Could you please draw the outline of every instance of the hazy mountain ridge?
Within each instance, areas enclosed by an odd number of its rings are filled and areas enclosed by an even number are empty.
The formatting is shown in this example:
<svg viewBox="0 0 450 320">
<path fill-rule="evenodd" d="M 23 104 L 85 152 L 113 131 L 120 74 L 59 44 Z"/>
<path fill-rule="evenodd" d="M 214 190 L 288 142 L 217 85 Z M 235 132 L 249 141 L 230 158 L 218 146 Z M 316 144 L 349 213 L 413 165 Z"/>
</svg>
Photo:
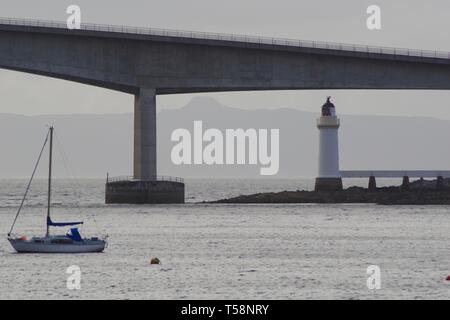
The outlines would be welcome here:
<svg viewBox="0 0 450 320">
<path fill-rule="evenodd" d="M 112 175 L 132 174 L 133 114 L 87 114 L 24 116 L 12 114 L 0 114 L 0 177 L 28 176 L 40 149 L 46 132 L 46 125 L 50 123 L 55 126 L 59 144 L 63 144 L 64 151 L 75 176 L 105 176 L 107 171 Z M 226 106 L 209 97 L 195 97 L 184 108 L 173 110 L 163 110 L 158 113 L 158 162 L 159 174 L 187 177 L 216 177 L 259 176 L 259 166 L 242 165 L 222 166 L 193 165 L 187 166 L 176 166 L 171 163 L 170 152 L 175 143 L 169 140 L 173 129 L 186 128 L 192 131 L 194 120 L 203 120 L 203 129 L 216 128 L 223 130 L 227 128 L 276 128 L 280 129 L 280 164 L 279 177 L 314 177 L 317 169 L 317 136 L 316 119 L 319 114 L 287 108 L 273 110 L 244 110 Z M 339 115 L 341 119 L 340 138 L 340 160 L 342 169 L 450 169 L 450 153 L 447 140 L 450 135 L 450 121 L 431 118 L 408 117 Z M 55 152 L 55 175 L 63 176 L 67 174 L 58 152 Z M 46 175 L 46 168 L 42 165 L 40 175 Z"/>
</svg>

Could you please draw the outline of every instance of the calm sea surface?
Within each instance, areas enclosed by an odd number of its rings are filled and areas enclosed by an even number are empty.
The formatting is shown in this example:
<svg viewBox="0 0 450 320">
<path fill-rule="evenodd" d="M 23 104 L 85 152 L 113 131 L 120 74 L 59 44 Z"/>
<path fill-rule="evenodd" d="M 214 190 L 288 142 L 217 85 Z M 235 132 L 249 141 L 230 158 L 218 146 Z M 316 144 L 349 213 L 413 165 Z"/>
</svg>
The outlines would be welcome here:
<svg viewBox="0 0 450 320">
<path fill-rule="evenodd" d="M 104 179 L 54 179 L 54 220 L 84 219 L 86 223 L 82 230 L 86 235 L 109 234 L 109 246 L 104 253 L 71 255 L 55 254 L 15 254 L 5 238 L 25 187 L 26 180 L 0 180 L 0 299 L 106 299 L 370 299 L 393 298 L 450 299 L 450 282 L 443 281 L 450 272 L 450 206 L 314 205 L 297 205 L 293 204 L 253 205 L 199 204 L 195 202 L 257 192 L 308 189 L 312 187 L 313 180 L 186 180 L 186 205 L 104 205 Z M 37 179 L 32 186 L 29 200 L 18 220 L 14 233 L 28 235 L 44 233 L 46 194 L 46 179 Z M 66 269 L 72 265 L 78 265 L 82 272 L 81 290 L 68 290 L 66 284 L 67 278 Z M 366 283 L 368 275 L 366 271 L 369 265 L 378 265 L 381 269 L 381 290 L 369 290 Z M 161 260 L 162 265 L 149 265 L 149 259 L 155 256 Z"/>
</svg>

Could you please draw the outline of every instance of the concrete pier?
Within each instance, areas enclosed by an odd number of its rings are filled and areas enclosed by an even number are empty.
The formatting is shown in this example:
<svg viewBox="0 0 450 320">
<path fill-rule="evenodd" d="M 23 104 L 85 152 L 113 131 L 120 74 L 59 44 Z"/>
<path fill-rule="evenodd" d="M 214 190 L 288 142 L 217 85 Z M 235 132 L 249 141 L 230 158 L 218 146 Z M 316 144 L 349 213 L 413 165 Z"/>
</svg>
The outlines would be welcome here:
<svg viewBox="0 0 450 320">
<path fill-rule="evenodd" d="M 315 181 L 315 191 L 336 191 L 343 190 L 342 178 L 327 178 L 317 177 Z"/>
<path fill-rule="evenodd" d="M 400 188 L 402 189 L 400 190 L 409 190 L 410 188 L 410 184 L 409 177 L 407 176 L 403 176 L 402 184 Z"/>
<path fill-rule="evenodd" d="M 166 177 L 158 177 L 157 174 L 156 104 L 156 90 L 153 88 L 140 88 L 138 93 L 135 95 L 134 114 L 134 142 L 133 165 L 133 177 L 122 177 L 107 179 L 105 190 L 105 202 L 110 204 L 114 203 L 121 204 L 159 204 L 184 203 L 185 190 L 183 180 L 178 178 Z"/>
<path fill-rule="evenodd" d="M 421 177 L 418 181 L 420 188 L 424 188 L 424 183 L 425 181 L 423 177 Z"/>
<path fill-rule="evenodd" d="M 371 176 L 369 177 L 368 190 L 371 191 L 375 191 L 376 189 L 376 180 L 375 176 Z"/>
<path fill-rule="evenodd" d="M 444 189 L 444 178 L 442 176 L 438 176 L 436 182 L 436 189 L 440 190 Z"/>
<path fill-rule="evenodd" d="M 165 204 L 184 203 L 185 187 L 183 180 L 178 178 L 160 177 L 154 180 L 134 180 L 133 178 L 119 177 L 107 181 L 105 191 L 105 202 L 108 204 Z"/>
</svg>

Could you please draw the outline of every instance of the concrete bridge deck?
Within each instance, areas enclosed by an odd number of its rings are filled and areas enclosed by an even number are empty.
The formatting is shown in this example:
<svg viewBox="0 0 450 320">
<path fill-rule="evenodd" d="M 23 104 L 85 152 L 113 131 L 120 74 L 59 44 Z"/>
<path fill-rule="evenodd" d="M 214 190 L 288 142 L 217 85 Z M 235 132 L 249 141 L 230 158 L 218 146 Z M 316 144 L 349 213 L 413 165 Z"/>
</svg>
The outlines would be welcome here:
<svg viewBox="0 0 450 320">
<path fill-rule="evenodd" d="M 212 33 L 82 23 L 80 30 L 69 30 L 65 22 L 0 18 L 0 68 L 26 72 L 88 84 L 137 95 L 141 88 L 154 88 L 156 94 L 261 90 L 340 89 L 403 89 L 450 90 L 450 53 L 430 50 L 419 50 L 299 40 Z"/>
<path fill-rule="evenodd" d="M 422 50 L 381 46 L 376 46 L 341 43 L 292 39 L 221 33 L 190 31 L 169 29 L 136 27 L 104 24 L 82 23 L 79 30 L 112 33 L 114 37 L 119 36 L 116 34 L 164 37 L 180 40 L 184 38 L 194 40 L 208 40 L 232 43 L 264 45 L 300 48 L 319 49 L 352 53 L 356 54 L 359 53 L 365 56 L 372 54 L 379 55 L 390 55 L 395 59 L 404 59 L 404 57 L 408 57 L 426 59 L 439 59 L 446 60 L 450 59 L 450 52 L 431 50 Z M 43 20 L 4 18 L 0 18 L 0 25 L 9 26 L 28 27 L 47 28 L 68 30 L 65 22 Z M 78 30 L 69 30 L 75 32 Z"/>
</svg>

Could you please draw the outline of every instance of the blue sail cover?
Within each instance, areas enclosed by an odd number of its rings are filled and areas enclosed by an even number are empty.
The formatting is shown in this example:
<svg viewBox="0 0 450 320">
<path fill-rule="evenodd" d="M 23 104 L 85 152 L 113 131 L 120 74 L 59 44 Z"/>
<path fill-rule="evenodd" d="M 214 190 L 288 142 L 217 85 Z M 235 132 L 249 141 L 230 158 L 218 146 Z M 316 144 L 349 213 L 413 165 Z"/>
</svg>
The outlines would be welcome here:
<svg viewBox="0 0 450 320">
<path fill-rule="evenodd" d="M 70 230 L 71 234 L 67 234 L 68 237 L 75 241 L 83 241 L 81 236 L 78 230 L 78 228 L 71 228 Z"/>
<path fill-rule="evenodd" d="M 67 226 L 71 226 L 76 225 L 83 224 L 83 222 L 52 222 L 52 221 L 49 216 L 47 219 L 47 225 L 49 226 L 62 227 Z"/>
</svg>

